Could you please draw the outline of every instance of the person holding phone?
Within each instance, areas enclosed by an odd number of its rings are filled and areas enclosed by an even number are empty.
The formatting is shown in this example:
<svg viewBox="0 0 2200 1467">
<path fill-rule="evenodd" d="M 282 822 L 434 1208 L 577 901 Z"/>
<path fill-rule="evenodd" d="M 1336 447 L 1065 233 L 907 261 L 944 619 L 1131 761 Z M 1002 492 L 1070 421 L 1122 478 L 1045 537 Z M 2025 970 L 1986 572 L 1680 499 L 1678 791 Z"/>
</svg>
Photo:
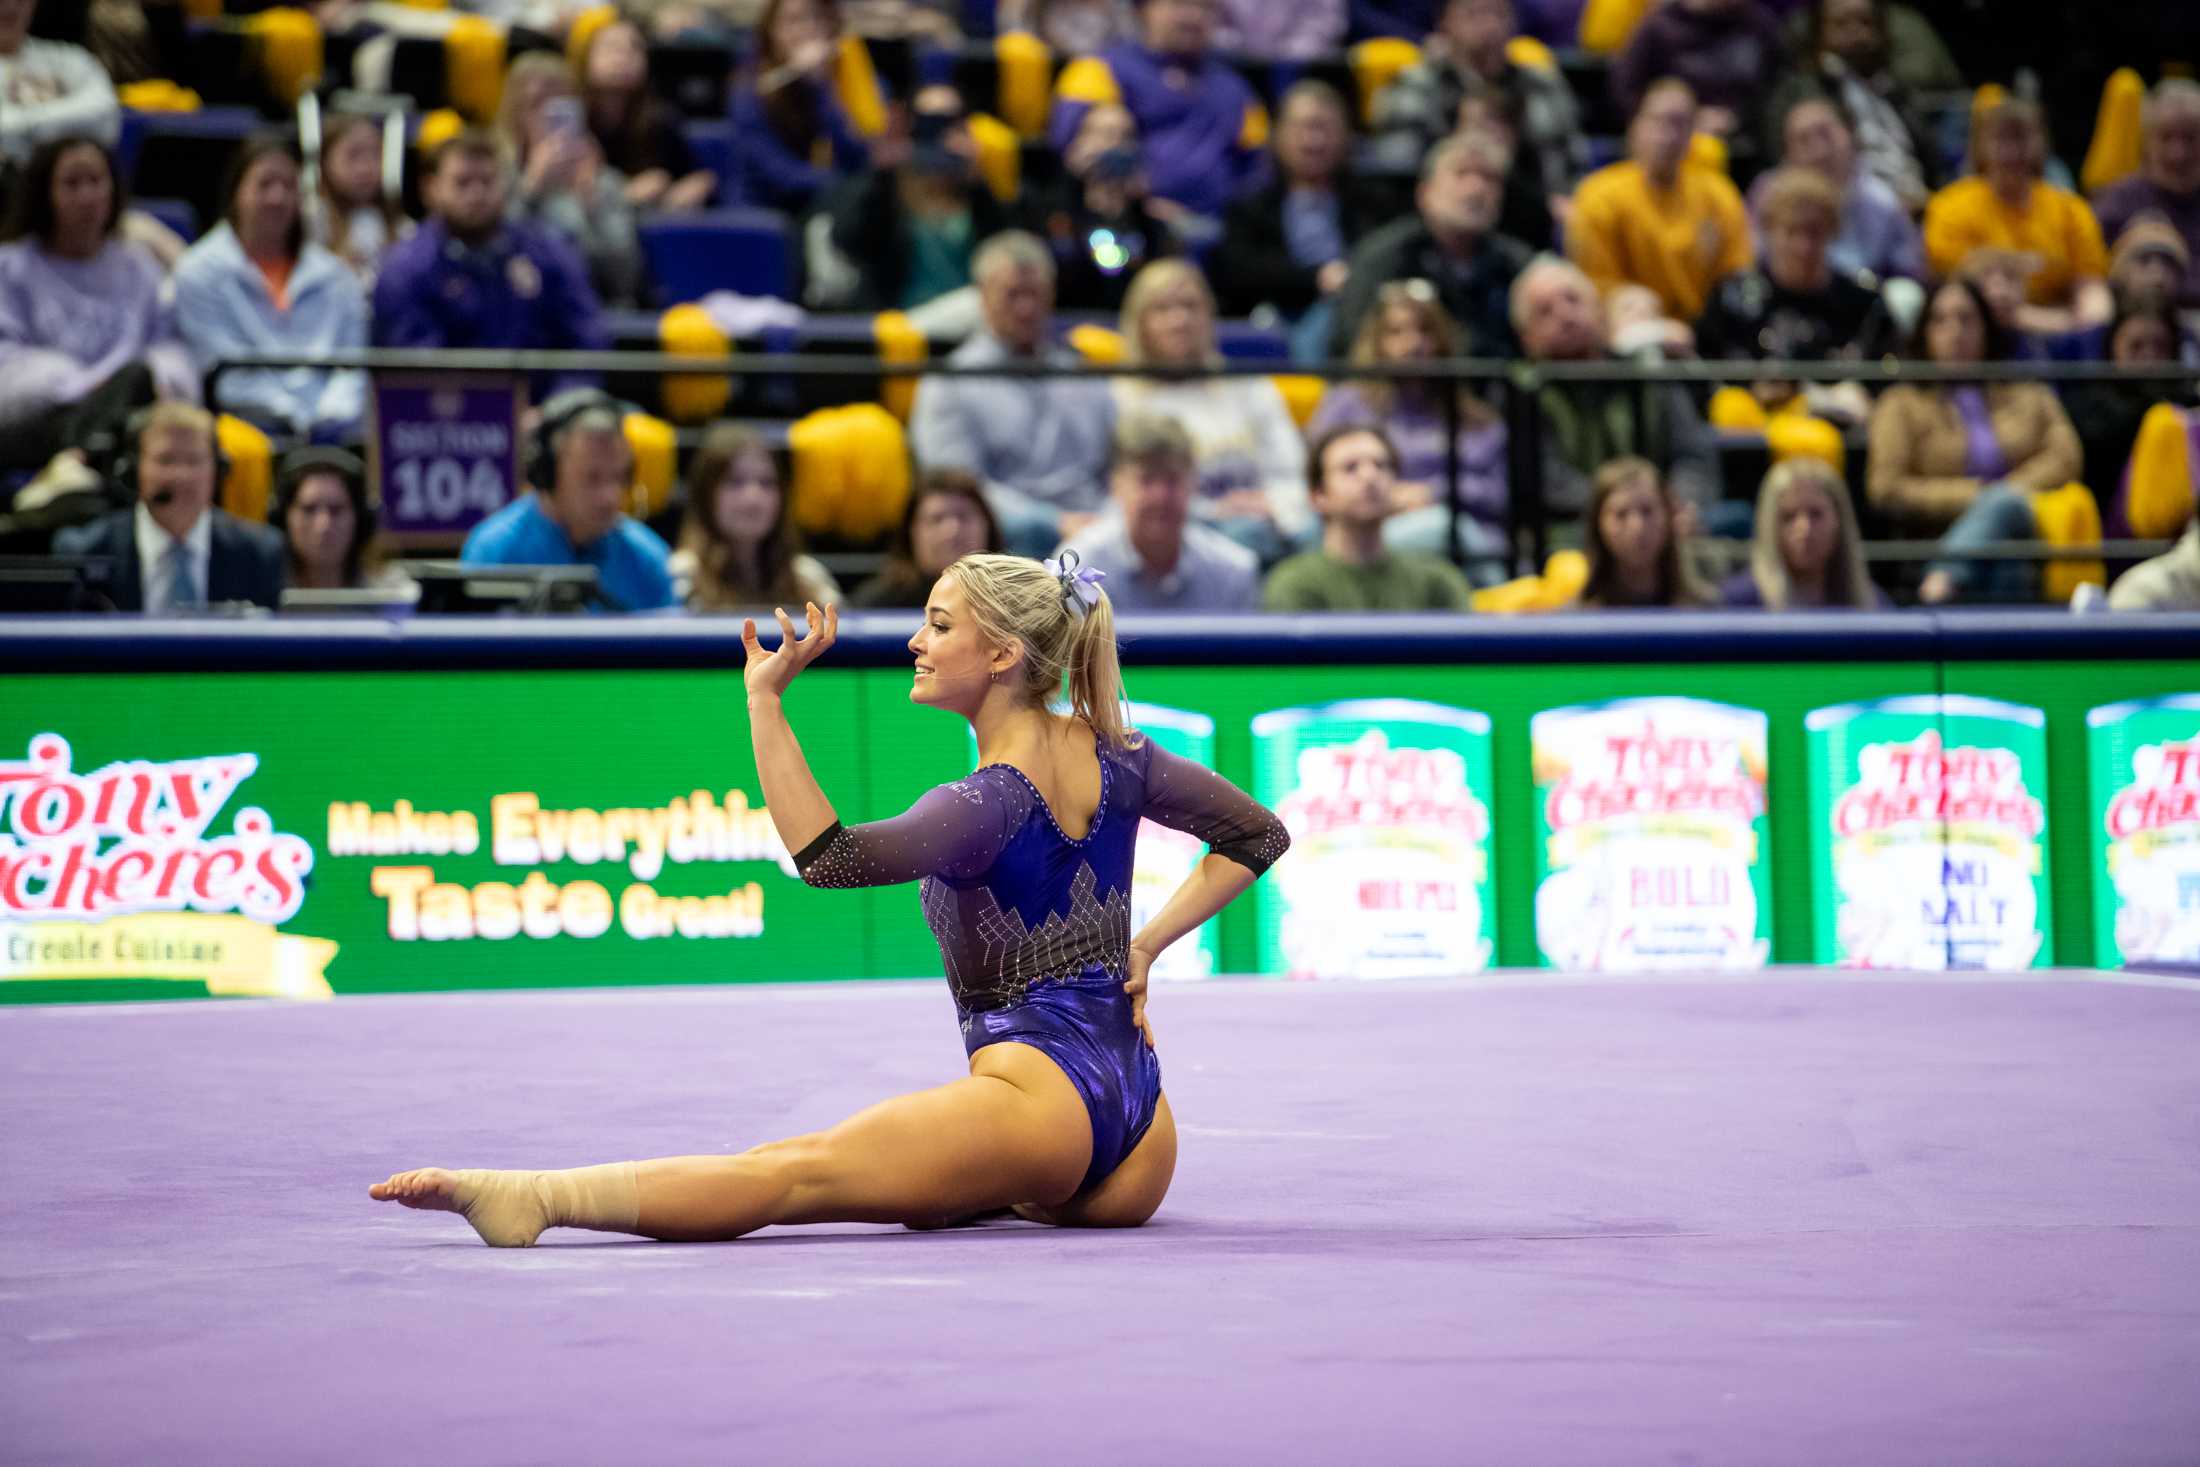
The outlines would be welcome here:
<svg viewBox="0 0 2200 1467">
<path fill-rule="evenodd" d="M 1176 206 L 1152 198 L 1137 124 L 1128 108 L 1113 103 L 1094 106 L 1084 114 L 1064 156 L 1064 175 L 1055 185 L 1035 195 L 1028 206 L 1029 229 L 1047 242 L 1056 259 L 1057 307 L 1069 311 L 1119 311 L 1130 282 L 1148 262 L 1182 253 L 1180 240 L 1166 219 Z"/>
<path fill-rule="evenodd" d="M 636 218 L 625 176 L 609 165 L 587 124 L 585 107 L 568 66 L 557 56 L 538 52 L 520 56 L 507 75 L 498 128 L 519 180 L 510 203 L 510 217 L 544 226 L 564 235 L 583 254 L 596 293 L 608 307 L 630 307 L 643 303 L 645 279 Z"/>
<path fill-rule="evenodd" d="M 1014 223 L 1012 213 L 977 175 L 975 144 L 968 129 L 963 97 L 952 85 L 928 84 L 912 98 L 906 135 L 884 139 L 875 151 L 875 166 L 843 187 L 828 207 L 832 247 L 860 267 L 860 282 L 844 307 L 859 310 L 912 309 L 972 284 L 971 265 L 978 244 Z"/>
</svg>

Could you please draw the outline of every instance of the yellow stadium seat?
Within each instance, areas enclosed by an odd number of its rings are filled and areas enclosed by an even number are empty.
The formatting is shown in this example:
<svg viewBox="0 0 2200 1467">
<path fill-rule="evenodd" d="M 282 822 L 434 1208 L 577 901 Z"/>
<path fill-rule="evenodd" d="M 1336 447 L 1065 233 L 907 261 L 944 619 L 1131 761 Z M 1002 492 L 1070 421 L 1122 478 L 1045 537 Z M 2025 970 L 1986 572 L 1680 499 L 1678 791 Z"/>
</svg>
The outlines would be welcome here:
<svg viewBox="0 0 2200 1467">
<path fill-rule="evenodd" d="M 1010 31 L 997 36 L 994 45 L 997 72 L 996 105 L 1002 119 L 1022 137 L 1035 138 L 1044 135 L 1049 117 L 1053 54 L 1044 42 L 1028 32 Z"/>
<path fill-rule="evenodd" d="M 1074 103 L 1100 105 L 1120 102 L 1121 94 L 1111 70 L 1106 62 L 1096 57 L 1082 57 L 1071 61 L 1055 80 L 1054 93 L 1057 99 Z"/>
<path fill-rule="evenodd" d="M 121 85 L 116 90 L 119 103 L 127 110 L 146 112 L 197 111 L 202 104 L 196 92 L 167 79 L 153 79 Z"/>
<path fill-rule="evenodd" d="M 1542 575 L 1522 577 L 1473 592 L 1471 603 L 1475 611 L 1502 614 L 1562 610 L 1579 595 L 1587 580 L 1587 557 L 1579 550 L 1561 550 L 1549 556 Z"/>
<path fill-rule="evenodd" d="M 1014 202 L 1020 187 L 1021 153 L 1020 141 L 1016 130 L 998 118 L 982 113 L 973 113 L 967 123 L 976 149 L 978 172 L 996 198 L 1004 204 Z"/>
<path fill-rule="evenodd" d="M 1798 410 L 1777 412 L 1770 417 L 1766 430 L 1767 443 L 1772 462 L 1777 463 L 1793 458 L 1814 458 L 1828 465 L 1838 474 L 1846 473 L 1845 446 L 1840 431 L 1832 422 Z"/>
<path fill-rule="evenodd" d="M 456 110 L 442 107 L 424 115 L 415 136 L 414 147 L 423 156 L 430 154 L 444 142 L 457 135 L 465 129 L 466 121 Z"/>
<path fill-rule="evenodd" d="M 669 500 L 677 475 L 677 444 L 674 426 L 665 420 L 645 413 L 632 412 L 623 416 L 622 429 L 634 460 L 631 512 L 641 517 L 661 510 Z"/>
<path fill-rule="evenodd" d="M 217 494 L 222 508 L 232 515 L 256 524 L 266 522 L 273 481 L 273 447 L 268 434 L 246 420 L 224 413 L 216 420 L 217 440 L 230 466 Z"/>
<path fill-rule="evenodd" d="M 444 40 L 447 93 L 452 107 L 475 125 L 492 125 L 501 101 L 506 67 L 506 36 L 502 28 L 479 16 L 463 15 L 455 18 Z"/>
<path fill-rule="evenodd" d="M 1744 388 L 1732 385 L 1719 387 L 1711 397 L 1706 416 L 1710 426 L 1725 432 L 1762 432 L 1767 425 L 1769 415 L 1752 393 Z"/>
<path fill-rule="evenodd" d="M 878 404 L 861 403 L 817 410 L 789 427 L 793 502 L 790 510 L 797 526 L 809 534 L 834 534 L 860 541 L 877 539 L 898 524 L 911 489 L 911 470 L 905 432 L 900 422 Z"/>
<path fill-rule="evenodd" d="M 866 46 L 860 37 L 851 33 L 841 38 L 835 70 L 835 92 L 842 107 L 857 132 L 866 137 L 879 137 L 887 128 L 884 95 Z"/>
<path fill-rule="evenodd" d="M 1650 6 L 1650 0 L 1589 0 L 1582 12 L 1578 32 L 1579 42 L 1584 49 L 1601 54 L 1614 54 L 1624 49 Z"/>
<path fill-rule="evenodd" d="M 600 4 L 583 11 L 574 17 L 567 31 L 565 52 L 569 65 L 578 71 L 586 55 L 587 49 L 597 32 L 618 19 L 618 11 L 612 4 Z"/>
<path fill-rule="evenodd" d="M 1087 323 L 1072 327 L 1066 336 L 1067 343 L 1088 362 L 1099 365 L 1113 365 L 1121 363 L 1125 359 L 1126 345 L 1120 333 L 1109 328 Z"/>
<path fill-rule="evenodd" d="M 881 361 L 896 363 L 921 363 L 928 358 L 929 345 L 922 332 L 904 312 L 886 310 L 873 318 L 873 334 Z M 881 387 L 881 401 L 898 421 L 907 423 L 912 408 L 918 379 L 904 376 L 886 378 Z"/>
<path fill-rule="evenodd" d="M 243 24 L 255 59 L 270 93 L 287 106 L 295 105 L 301 95 L 319 83 L 324 69 L 323 36 L 319 22 L 306 10 L 279 6 L 248 16 Z"/>
<path fill-rule="evenodd" d="M 1532 36 L 1518 35 L 1508 42 L 1505 49 L 1506 58 L 1515 66 L 1555 73 L 1560 69 L 1554 52 L 1542 41 Z"/>
<path fill-rule="evenodd" d="M 1270 142 L 1271 130 L 1269 115 L 1265 106 L 1257 101 L 1246 104 L 1241 116 L 1241 127 L 1235 143 L 1241 150 L 1256 151 L 1266 148 Z"/>
<path fill-rule="evenodd" d="M 2102 523 L 2095 497 L 2085 485 L 2073 482 L 2054 490 L 2034 491 L 2030 500 L 2041 541 L 2055 547 L 2100 546 L 2103 537 Z M 2056 604 L 2067 603 L 2081 584 L 2106 586 L 2106 566 L 2101 560 L 2056 560 L 2043 564 L 2042 587 L 2044 599 Z"/>
<path fill-rule="evenodd" d="M 2099 104 L 2093 136 L 2080 172 L 2081 187 L 2088 193 L 2096 192 L 2138 171 L 2141 159 L 2141 122 L 2146 88 L 2137 71 L 2126 67 L 2113 72 L 2105 84 Z"/>
<path fill-rule="evenodd" d="M 2126 515 L 2133 533 L 2144 538 L 2171 538 L 2180 534 L 2194 513 L 2196 483 L 2187 415 L 2169 403 L 2157 403 L 2144 414 L 2129 461 Z"/>
<path fill-rule="evenodd" d="M 1368 125 L 1373 119 L 1375 98 L 1401 73 L 1421 60 L 1420 46 L 1409 40 L 1393 37 L 1378 37 L 1358 42 L 1349 49 L 1348 59 L 1358 96 L 1361 125 Z"/>
<path fill-rule="evenodd" d="M 1303 433 L 1318 407 L 1327 385 L 1323 378 L 1298 374 L 1278 374 L 1270 379 L 1280 392 L 1297 427 Z"/>
<path fill-rule="evenodd" d="M 690 303 L 669 308 L 658 318 L 659 349 L 669 354 L 726 358 L 732 354 L 732 343 L 703 307 Z M 677 423 L 703 422 L 722 413 L 731 397 L 732 381 L 722 376 L 682 375 L 664 377 L 659 392 L 664 405 Z"/>
</svg>

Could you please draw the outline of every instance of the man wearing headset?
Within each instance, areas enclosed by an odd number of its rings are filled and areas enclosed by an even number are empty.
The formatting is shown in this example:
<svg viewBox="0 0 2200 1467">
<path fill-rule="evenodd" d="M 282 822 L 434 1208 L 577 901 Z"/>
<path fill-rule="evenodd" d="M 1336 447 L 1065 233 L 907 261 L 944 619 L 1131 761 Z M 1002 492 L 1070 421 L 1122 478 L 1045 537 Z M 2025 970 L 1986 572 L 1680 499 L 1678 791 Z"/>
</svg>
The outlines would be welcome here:
<svg viewBox="0 0 2200 1467">
<path fill-rule="evenodd" d="M 596 568 L 600 592 L 614 607 L 632 612 L 676 607 L 667 544 L 653 531 L 624 513 L 634 470 L 633 454 L 625 439 L 620 404 L 598 390 L 580 389 L 558 394 L 543 404 L 540 423 L 533 436 L 527 474 L 533 488 L 477 525 L 464 542 L 460 560 L 471 565 L 584 565 Z"/>
<path fill-rule="evenodd" d="M 270 528 L 236 519 L 212 504 L 221 471 L 214 417 L 200 406 L 166 400 L 133 417 L 117 478 L 132 507 L 56 533 L 53 549 L 57 555 L 103 555 L 117 562 L 113 594 L 117 610 L 166 615 L 227 603 L 247 602 L 273 609 L 285 582 L 282 538 Z"/>
</svg>

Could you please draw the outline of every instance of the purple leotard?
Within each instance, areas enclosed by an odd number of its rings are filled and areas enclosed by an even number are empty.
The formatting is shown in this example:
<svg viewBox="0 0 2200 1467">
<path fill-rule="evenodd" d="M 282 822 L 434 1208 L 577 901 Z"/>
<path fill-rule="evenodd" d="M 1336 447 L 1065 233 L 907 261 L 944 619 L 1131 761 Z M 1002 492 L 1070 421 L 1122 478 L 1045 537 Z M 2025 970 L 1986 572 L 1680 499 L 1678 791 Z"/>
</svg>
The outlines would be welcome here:
<svg viewBox="0 0 2200 1467">
<path fill-rule="evenodd" d="M 1207 840 L 1214 851 L 1260 874 L 1286 849 L 1289 837 L 1274 814 L 1210 771 L 1142 741 L 1124 750 L 1097 739 L 1102 797 L 1085 837 L 1070 840 L 1026 775 L 1009 765 L 993 764 L 930 791 L 900 817 L 851 827 L 833 826 L 795 857 L 804 880 L 815 888 L 890 885 L 921 878 L 921 909 L 940 946 L 968 1052 L 1003 1041 L 1027 1042 L 1053 1058 L 1080 1090 L 1093 1125 L 1093 1153 L 1080 1192 L 1103 1180 L 1131 1153 L 1151 1123 L 1160 1091 L 1159 1063 L 1132 1020 L 1127 980 L 1133 852 L 1141 816 Z"/>
</svg>

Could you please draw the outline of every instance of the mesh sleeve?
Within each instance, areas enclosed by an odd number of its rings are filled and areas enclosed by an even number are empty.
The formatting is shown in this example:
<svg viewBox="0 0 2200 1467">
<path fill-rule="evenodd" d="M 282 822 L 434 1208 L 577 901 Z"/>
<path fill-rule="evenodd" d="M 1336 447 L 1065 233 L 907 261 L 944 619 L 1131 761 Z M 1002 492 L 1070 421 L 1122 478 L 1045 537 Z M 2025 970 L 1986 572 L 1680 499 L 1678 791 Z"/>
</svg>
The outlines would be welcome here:
<svg viewBox="0 0 2200 1467">
<path fill-rule="evenodd" d="M 1187 832 L 1209 843 L 1210 849 L 1260 875 L 1289 847 L 1290 837 L 1277 816 L 1225 779 L 1198 764 L 1155 747 L 1149 739 L 1145 747 L 1148 757 L 1145 816 L 1162 825 Z"/>
<path fill-rule="evenodd" d="M 935 787 L 899 816 L 849 827 L 835 824 L 794 857 L 804 883 L 819 889 L 895 885 L 935 874 L 964 879 L 989 869 L 1015 827 L 1011 794 L 986 781 L 974 778 Z"/>
</svg>

